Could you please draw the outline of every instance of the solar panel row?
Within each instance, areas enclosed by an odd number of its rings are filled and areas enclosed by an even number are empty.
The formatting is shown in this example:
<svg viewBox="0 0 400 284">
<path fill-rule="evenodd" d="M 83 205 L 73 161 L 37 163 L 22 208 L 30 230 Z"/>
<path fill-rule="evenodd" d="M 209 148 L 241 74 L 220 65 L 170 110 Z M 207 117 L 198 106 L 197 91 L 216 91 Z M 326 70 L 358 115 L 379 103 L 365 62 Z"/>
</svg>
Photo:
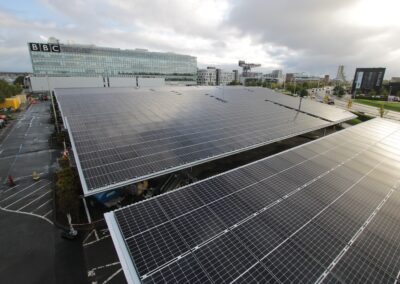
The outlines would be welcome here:
<svg viewBox="0 0 400 284">
<path fill-rule="evenodd" d="M 313 114 L 313 116 L 264 101 L 268 97 L 296 106 L 299 99 L 283 95 L 279 95 L 265 89 L 256 89 L 252 93 L 244 88 L 177 88 L 181 95 L 177 95 L 173 89 L 149 90 L 123 88 L 119 89 L 92 89 L 56 89 L 56 96 L 74 147 L 74 154 L 81 171 L 81 178 L 85 194 L 91 194 L 119 187 L 249 149 L 338 123 L 355 117 L 351 113 L 313 102 L 304 102 L 302 109 Z"/>
<path fill-rule="evenodd" d="M 128 259 L 120 258 L 122 262 L 130 263 L 143 283 L 168 283 L 287 282 L 377 282 L 392 283 L 397 279 L 400 268 L 400 258 L 398 254 L 400 247 L 400 194 L 398 188 L 400 177 L 400 151 L 397 146 L 400 139 L 400 124 L 380 119 L 373 120 L 304 145 L 158 197 L 130 206 L 106 215 L 110 229 L 120 235 L 124 241 L 115 243 L 118 250 L 126 250 L 130 256 Z"/>
</svg>

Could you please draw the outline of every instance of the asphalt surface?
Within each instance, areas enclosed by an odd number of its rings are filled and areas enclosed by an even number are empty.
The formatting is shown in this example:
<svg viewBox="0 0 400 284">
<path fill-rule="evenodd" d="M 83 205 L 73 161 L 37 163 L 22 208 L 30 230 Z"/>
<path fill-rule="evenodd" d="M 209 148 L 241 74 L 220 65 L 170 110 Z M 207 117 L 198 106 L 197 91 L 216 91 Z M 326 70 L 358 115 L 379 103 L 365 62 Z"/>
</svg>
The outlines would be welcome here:
<svg viewBox="0 0 400 284">
<path fill-rule="evenodd" d="M 105 225 L 103 229 L 92 230 L 86 237 L 83 242 L 84 252 L 86 259 L 88 273 L 88 277 L 91 283 L 116 284 L 127 283 L 120 263 L 108 230 Z"/>
<path fill-rule="evenodd" d="M 81 239 L 70 241 L 61 238 L 60 231 L 53 223 L 53 193 L 54 185 L 52 177 L 56 168 L 56 159 L 60 154 L 60 150 L 51 149 L 49 140 L 54 128 L 50 121 L 49 111 L 50 107 L 50 102 L 39 102 L 19 114 L 16 120 L 12 122 L 4 129 L 0 130 L 0 275 L 0 283 L 88 283 Z M 11 174 L 16 184 L 11 187 L 7 184 L 7 176 Z M 32 177 L 33 170 L 40 174 L 39 181 L 34 181 Z"/>
</svg>

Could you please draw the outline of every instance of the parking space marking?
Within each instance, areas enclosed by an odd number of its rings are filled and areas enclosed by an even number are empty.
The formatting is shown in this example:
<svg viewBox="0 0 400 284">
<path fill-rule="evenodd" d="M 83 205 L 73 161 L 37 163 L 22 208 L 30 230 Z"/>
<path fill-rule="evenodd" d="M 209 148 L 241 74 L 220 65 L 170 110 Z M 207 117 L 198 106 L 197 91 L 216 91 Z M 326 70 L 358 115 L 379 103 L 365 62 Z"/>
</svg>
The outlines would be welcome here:
<svg viewBox="0 0 400 284">
<path fill-rule="evenodd" d="M 3 193 L 7 193 L 7 192 L 16 188 L 21 185 L 19 184 L 16 185 L 10 188 L 3 191 Z"/>
<path fill-rule="evenodd" d="M 109 283 L 108 282 L 122 271 L 122 268 L 121 268 L 118 270 L 103 282 L 103 284 Z"/>
<path fill-rule="evenodd" d="M 1 202 L 5 201 L 19 193 L 22 192 L 36 184 L 38 184 L 40 181 L 38 183 L 34 183 L 23 189 L 18 191 L 18 192 L 15 193 L 9 196 L 4 199 L 0 200 L 0 202 Z"/>
<path fill-rule="evenodd" d="M 83 243 L 83 246 L 87 246 L 98 242 L 111 236 L 109 235 L 105 235 L 107 236 L 104 236 L 98 239 L 99 240 L 90 241 L 92 242 Z"/>
<path fill-rule="evenodd" d="M 36 189 L 30 193 L 24 196 L 10 204 L 5 207 L 4 208 L 6 209 L 22 200 L 43 188 L 49 185 L 50 184 L 52 183 L 50 182 L 42 186 L 37 189 Z"/>
<path fill-rule="evenodd" d="M 48 203 L 52 201 L 52 199 L 50 199 L 48 200 L 38 207 L 34 209 L 36 210 L 31 211 L 33 212 L 41 208 Z"/>
<path fill-rule="evenodd" d="M 36 201 L 40 199 L 44 196 L 52 192 L 50 190 L 46 192 L 33 200 L 22 207 L 16 210 L 16 211 L 20 211 L 21 209 L 25 208 Z"/>
<path fill-rule="evenodd" d="M 47 213 L 42 216 L 45 217 L 50 214 L 53 210 L 51 208 L 51 210 L 47 212 Z"/>
<path fill-rule="evenodd" d="M 9 212 L 19 214 L 23 214 L 31 216 L 34 216 L 42 219 L 46 221 L 52 225 L 54 225 L 54 223 L 50 220 L 47 218 L 46 218 L 43 216 L 29 212 L 26 212 L 22 211 L 18 212 L 11 210 L 3 208 L 0 207 L 0 210 L 7 212 Z"/>
</svg>

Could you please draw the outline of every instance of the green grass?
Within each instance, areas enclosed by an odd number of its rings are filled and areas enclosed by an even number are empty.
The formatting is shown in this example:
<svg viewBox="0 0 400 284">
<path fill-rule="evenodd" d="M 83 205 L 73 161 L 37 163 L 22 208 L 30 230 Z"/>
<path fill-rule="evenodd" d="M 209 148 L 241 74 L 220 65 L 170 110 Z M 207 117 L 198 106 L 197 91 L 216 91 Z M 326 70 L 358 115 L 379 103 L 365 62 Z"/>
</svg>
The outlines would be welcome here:
<svg viewBox="0 0 400 284">
<path fill-rule="evenodd" d="M 390 102 L 373 100 L 361 99 L 355 99 L 354 102 L 359 103 L 378 108 L 383 102 L 385 110 L 388 110 L 400 112 L 400 102 Z"/>
<path fill-rule="evenodd" d="M 355 125 L 361 123 L 362 123 L 362 119 L 361 121 L 359 118 L 355 118 L 346 122 L 347 123 L 351 125 Z"/>
</svg>

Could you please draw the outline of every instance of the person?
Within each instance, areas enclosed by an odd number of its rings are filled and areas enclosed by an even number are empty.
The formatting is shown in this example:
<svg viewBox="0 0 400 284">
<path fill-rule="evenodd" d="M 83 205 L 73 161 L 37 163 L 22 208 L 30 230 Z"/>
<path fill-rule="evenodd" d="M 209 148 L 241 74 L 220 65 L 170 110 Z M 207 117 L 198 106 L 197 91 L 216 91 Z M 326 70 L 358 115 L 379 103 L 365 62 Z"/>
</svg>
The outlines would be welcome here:
<svg viewBox="0 0 400 284">
<path fill-rule="evenodd" d="M 15 183 L 11 175 L 9 175 L 8 178 L 8 182 L 9 186 L 14 186 L 15 184 Z"/>
</svg>

